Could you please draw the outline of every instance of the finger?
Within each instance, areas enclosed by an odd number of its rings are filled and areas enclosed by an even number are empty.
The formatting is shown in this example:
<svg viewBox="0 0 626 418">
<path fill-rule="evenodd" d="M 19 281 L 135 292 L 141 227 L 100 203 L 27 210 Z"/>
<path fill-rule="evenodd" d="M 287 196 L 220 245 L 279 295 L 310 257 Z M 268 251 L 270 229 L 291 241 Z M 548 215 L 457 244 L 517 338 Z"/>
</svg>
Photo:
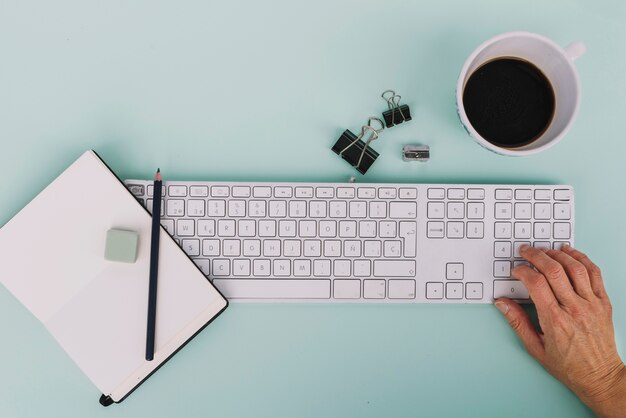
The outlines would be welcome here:
<svg viewBox="0 0 626 418">
<path fill-rule="evenodd" d="M 570 246 L 566 245 L 560 249 L 582 264 L 586 267 L 589 277 L 591 287 L 595 295 L 601 298 L 608 298 L 603 282 L 600 268 L 590 260 L 588 256 Z"/>
<path fill-rule="evenodd" d="M 577 294 L 587 300 L 594 300 L 596 297 L 591 287 L 590 280 L 586 266 L 581 263 L 566 253 L 558 250 L 547 250 L 546 254 L 557 261 L 562 265 L 570 280 Z"/>
<path fill-rule="evenodd" d="M 495 302 L 495 306 L 504 314 L 509 324 L 513 329 L 523 343 L 529 354 L 542 364 L 545 356 L 545 349 L 541 337 L 533 325 L 528 315 L 519 304 L 507 298 L 500 298 Z"/>
<path fill-rule="evenodd" d="M 515 268 L 511 271 L 512 276 L 520 280 L 525 285 L 529 292 L 531 298 L 536 306 L 538 313 L 541 314 L 555 308 L 559 308 L 559 305 L 552 289 L 544 276 L 533 269 L 525 265 L 522 265 Z"/>
<path fill-rule="evenodd" d="M 545 252 L 538 249 L 527 246 L 522 246 L 520 250 L 522 257 L 532 263 L 547 280 L 554 293 L 557 300 L 564 305 L 570 305 L 577 302 L 578 297 L 575 292 L 563 268 L 559 262 L 548 256 Z"/>
</svg>

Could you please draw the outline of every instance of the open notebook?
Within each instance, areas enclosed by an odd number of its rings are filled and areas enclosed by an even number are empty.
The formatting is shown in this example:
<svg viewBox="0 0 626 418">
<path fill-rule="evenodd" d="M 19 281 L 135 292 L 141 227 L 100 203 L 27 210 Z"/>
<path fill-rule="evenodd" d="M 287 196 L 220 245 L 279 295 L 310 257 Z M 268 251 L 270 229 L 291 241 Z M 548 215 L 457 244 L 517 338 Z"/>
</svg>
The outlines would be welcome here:
<svg viewBox="0 0 626 418">
<path fill-rule="evenodd" d="M 162 227 L 160 237 L 160 248 L 155 351 L 154 361 L 145 361 L 151 217 L 95 152 L 89 151 L 84 154 L 0 230 L 0 282 L 41 321 L 69 355 L 104 395 L 99 400 L 104 405 L 121 401 L 179 349 L 226 308 L 227 302 Z M 139 236 L 137 260 L 132 264 L 107 261 L 104 257 L 106 233 L 112 228 L 136 231 Z M 32 254 L 37 254 L 35 263 Z"/>
</svg>

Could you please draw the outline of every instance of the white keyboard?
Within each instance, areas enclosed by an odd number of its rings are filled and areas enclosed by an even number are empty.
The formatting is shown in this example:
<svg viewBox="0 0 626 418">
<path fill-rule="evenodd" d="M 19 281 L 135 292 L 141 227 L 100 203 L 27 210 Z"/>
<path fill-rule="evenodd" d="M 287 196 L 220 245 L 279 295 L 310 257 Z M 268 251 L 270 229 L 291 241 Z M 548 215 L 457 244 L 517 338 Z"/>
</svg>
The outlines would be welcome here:
<svg viewBox="0 0 626 418">
<path fill-rule="evenodd" d="M 522 262 L 518 250 L 523 243 L 543 248 L 558 248 L 565 243 L 574 244 L 574 195 L 571 186 L 533 185 L 391 184 L 166 182 L 163 189 L 162 224 L 194 262 L 224 295 L 231 300 L 360 302 L 449 303 L 491 303 L 495 298 L 505 296 L 523 301 L 528 299 L 527 288 L 509 276 L 511 269 Z M 149 181 L 127 180 L 127 188 L 151 211 L 153 186 Z"/>
</svg>

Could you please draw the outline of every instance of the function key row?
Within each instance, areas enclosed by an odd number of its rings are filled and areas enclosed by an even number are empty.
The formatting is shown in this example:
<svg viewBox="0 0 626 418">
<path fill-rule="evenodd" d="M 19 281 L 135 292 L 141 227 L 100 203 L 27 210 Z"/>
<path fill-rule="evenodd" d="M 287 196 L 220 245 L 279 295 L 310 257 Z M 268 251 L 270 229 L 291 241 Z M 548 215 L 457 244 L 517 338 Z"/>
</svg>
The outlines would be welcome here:
<svg viewBox="0 0 626 418">
<path fill-rule="evenodd" d="M 534 200 L 551 200 L 551 198 L 560 201 L 567 201 L 571 199 L 571 190 L 567 189 L 557 189 L 553 191 L 549 189 L 535 189 L 533 194 L 533 189 L 516 189 L 500 188 L 495 190 L 495 199 L 498 200 L 517 200 L 532 200 L 534 195 Z"/>
<path fill-rule="evenodd" d="M 286 186 L 228 186 L 224 185 L 214 186 L 203 186 L 169 185 L 162 190 L 162 195 L 166 197 L 166 189 L 168 197 L 207 197 L 274 198 L 329 198 L 350 199 L 354 198 L 367 199 L 417 199 L 417 188 L 371 187 L 316 187 L 300 186 L 296 187 Z M 144 185 L 128 185 L 129 190 L 136 196 L 144 196 Z M 147 185 L 147 195 L 152 198 L 154 191 L 152 185 Z"/>
<path fill-rule="evenodd" d="M 435 200 L 439 200 L 447 198 L 451 200 L 460 200 L 465 199 L 466 195 L 466 190 L 463 188 L 451 188 L 447 189 L 441 188 L 429 188 L 427 191 L 427 195 L 428 199 Z M 472 200 L 483 200 L 485 197 L 485 190 L 481 188 L 468 188 L 467 191 L 467 199 Z"/>
</svg>

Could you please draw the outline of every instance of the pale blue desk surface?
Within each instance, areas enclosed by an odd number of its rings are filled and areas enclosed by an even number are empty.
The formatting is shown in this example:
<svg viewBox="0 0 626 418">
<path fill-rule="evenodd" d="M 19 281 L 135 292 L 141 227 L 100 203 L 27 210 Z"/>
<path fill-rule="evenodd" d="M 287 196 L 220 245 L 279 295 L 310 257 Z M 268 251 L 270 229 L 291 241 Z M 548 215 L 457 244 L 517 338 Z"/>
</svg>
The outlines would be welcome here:
<svg viewBox="0 0 626 418">
<path fill-rule="evenodd" d="M 427 182 L 559 182 L 573 184 L 577 193 L 577 244 L 602 266 L 614 304 L 618 341 L 622 355 L 626 354 L 626 269 L 623 264 L 626 206 L 623 127 L 626 114 L 626 3 L 558 0 L 425 2 L 249 1 L 128 2 L 3 0 L 0 4 L 0 224 L 6 221 L 84 150 L 94 147 L 122 178 L 151 176 L 158 165 L 168 179 L 343 181 L 355 172 L 328 149 L 344 128 L 356 130 L 368 116 L 379 114 L 386 107 L 378 94 L 394 87 L 412 108 L 414 121 L 388 131 L 374 147 L 382 154 L 365 178 L 370 181 Z M 170 417 L 174 416 L 265 417 L 501 416 L 554 417 L 590 416 L 589 412 L 575 397 L 531 360 L 493 306 L 398 306 L 235 304 L 122 404 L 105 409 L 96 403 L 100 394 L 31 315 L 4 288 L 0 288 L 0 417 Z M 577 122 L 564 142 L 544 154 L 521 159 L 504 158 L 482 149 L 465 134 L 455 115 L 454 86 L 462 63 L 475 46 L 494 34 L 512 30 L 541 32 L 562 44 L 583 39 L 589 52 L 577 62 L 583 86 L 583 102 Z M 400 146 L 417 141 L 432 146 L 432 161 L 422 164 L 401 162 Z"/>
</svg>

